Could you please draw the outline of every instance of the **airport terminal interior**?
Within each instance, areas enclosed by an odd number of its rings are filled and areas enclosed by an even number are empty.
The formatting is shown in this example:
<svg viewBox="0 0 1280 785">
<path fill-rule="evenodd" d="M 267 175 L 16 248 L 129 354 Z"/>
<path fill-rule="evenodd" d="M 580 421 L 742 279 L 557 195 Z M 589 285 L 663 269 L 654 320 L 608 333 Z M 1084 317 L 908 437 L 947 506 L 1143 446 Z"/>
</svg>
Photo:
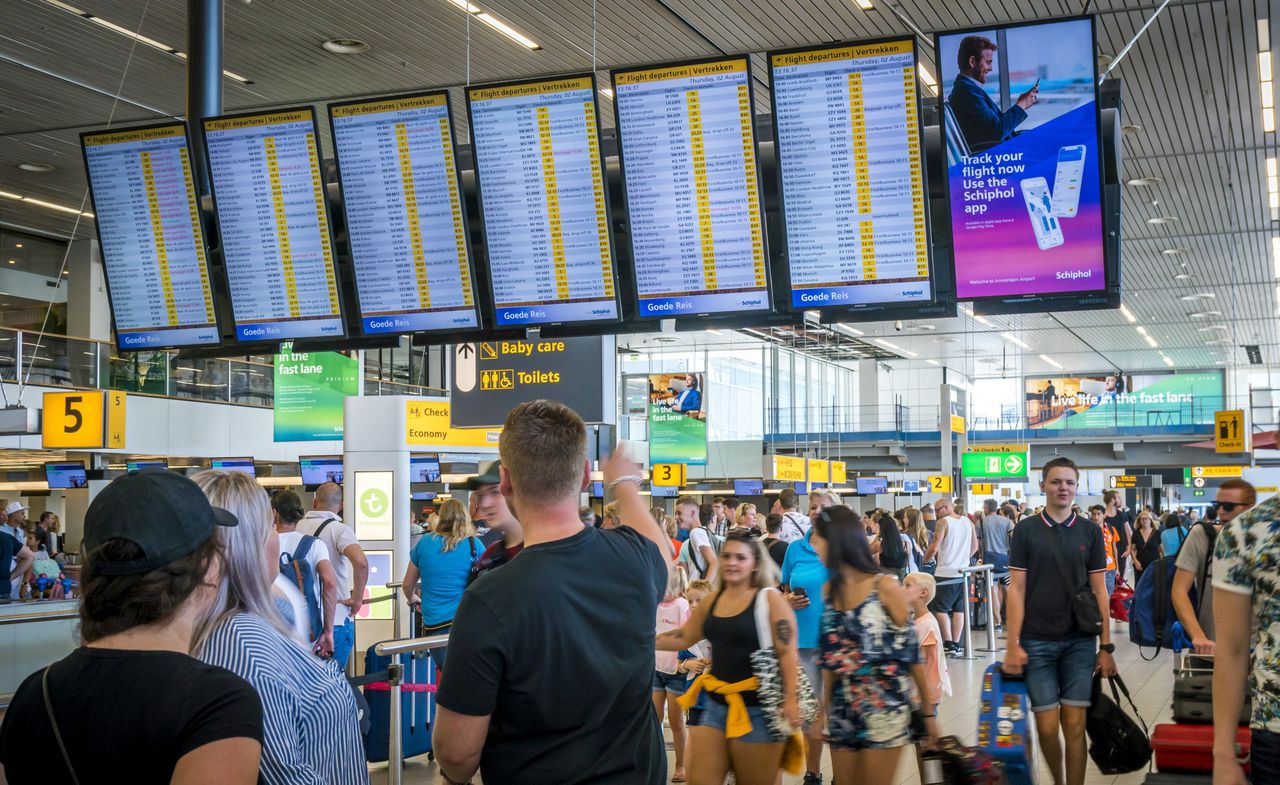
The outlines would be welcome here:
<svg viewBox="0 0 1280 785">
<path fill-rule="evenodd" d="M 1212 607 L 1244 578 L 1220 565 L 1248 520 L 1273 524 L 1280 471 L 1280 179 L 1273 58 L 1280 36 L 1277 0 L 411 0 L 2 0 L 0 44 L 0 509 L 0 554 L 13 581 L 0 599 L 0 782 L 28 782 L 14 720 L 35 675 L 86 645 L 81 579 L 100 539 L 177 535 L 137 520 L 97 535 L 114 484 L 180 475 L 179 491 L 246 476 L 272 498 L 266 615 L 305 668 L 351 683 L 370 726 L 349 749 L 310 726 L 288 730 L 327 765 L 349 751 L 357 771 L 290 779 L 262 762 L 263 782 L 575 782 L 815 785 L 837 774 L 830 744 L 814 761 L 746 758 L 826 727 L 830 743 L 885 706 L 851 697 L 855 719 L 836 726 L 822 680 L 840 681 L 839 614 L 822 587 L 797 589 L 802 562 L 839 576 L 828 509 L 847 507 L 886 614 L 927 574 L 937 594 L 864 635 L 904 629 L 902 663 L 924 659 L 928 679 L 947 671 L 951 688 L 931 703 L 904 674 L 905 705 L 959 746 L 939 754 L 927 728 L 901 736 L 905 752 L 868 781 L 1195 785 L 1213 774 L 1214 699 L 1226 668 L 1215 668 Z M 654 689 L 635 710 L 662 728 L 666 773 L 592 773 L 590 732 L 521 777 L 496 773 L 521 722 L 503 715 L 504 680 L 482 758 L 461 769 L 447 734 L 450 694 L 445 656 L 465 660 L 465 614 L 522 554 L 519 519 L 515 409 L 540 398 L 562 403 L 584 423 L 588 466 L 575 501 L 583 528 L 629 528 L 674 549 L 668 569 L 730 597 L 735 542 L 782 570 L 771 580 L 799 629 L 758 644 L 811 670 L 822 719 L 761 728 L 771 688 L 781 705 L 806 688 L 757 684 L 739 719 L 773 741 L 730 735 L 737 704 L 717 693 L 714 656 L 654 651 Z M 1048 700 L 1037 678 L 990 681 L 1010 652 L 1011 601 L 1022 628 L 1103 574 L 1099 628 L 1131 697 L 1150 762 L 1055 775 L 1035 727 Z M 1087 537 L 1074 588 L 1045 548 L 1023 521 Z M 655 647 L 681 625 L 703 590 L 681 586 L 658 598 Z M 50 738 L 32 754 L 58 783 L 70 765 Z M 1059 497 L 1050 477 L 1064 464 L 1076 472 L 1071 498 Z M 707 690 L 691 712 L 673 699 L 699 680 Z M 958 763 L 969 752 L 1001 772 L 990 780 Z M 332 566 L 289 550 L 316 539 Z M 636 597 L 587 597 L 600 606 L 649 601 Z M 236 672 L 193 639 L 192 654 Z M 1079 711 L 1063 681 L 1061 717 Z M 616 449 L 635 465 L 611 470 Z"/>
</svg>

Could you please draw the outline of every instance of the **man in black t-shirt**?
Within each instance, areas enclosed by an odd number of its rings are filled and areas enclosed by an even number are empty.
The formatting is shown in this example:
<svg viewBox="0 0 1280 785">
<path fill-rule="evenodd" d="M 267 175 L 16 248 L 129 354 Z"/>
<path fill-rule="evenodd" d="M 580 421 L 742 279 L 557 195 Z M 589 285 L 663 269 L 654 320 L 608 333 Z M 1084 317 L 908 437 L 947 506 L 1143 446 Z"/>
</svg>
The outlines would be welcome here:
<svg viewBox="0 0 1280 785">
<path fill-rule="evenodd" d="M 1105 582 L 1106 556 L 1101 529 L 1071 512 L 1080 473 L 1074 462 L 1064 456 L 1051 460 L 1043 466 L 1040 488 L 1047 495 L 1043 514 L 1022 519 L 1014 529 L 1010 542 L 1010 584 L 1007 594 L 1008 641 L 1003 670 L 1014 675 L 1025 673 L 1027 691 L 1035 717 L 1040 745 L 1055 784 L 1082 785 L 1087 761 L 1085 727 L 1095 669 L 1107 677 L 1116 673 L 1108 622 L 1109 598 Z M 1102 621 L 1100 646 L 1094 636 L 1078 631 L 1073 611 L 1075 595 L 1087 587 L 1094 595 Z"/>
<path fill-rule="evenodd" d="M 34 561 L 34 554 L 25 544 L 5 530 L 0 530 L 0 563 L 7 572 L 10 564 L 14 562 L 14 569 L 8 573 L 0 586 L 0 599 L 10 598 L 11 590 L 13 583 L 26 573 Z M 10 599 L 18 599 L 16 596 Z"/>
<path fill-rule="evenodd" d="M 582 418 L 560 403 L 540 399 L 513 408 L 500 436 L 501 474 L 499 488 L 524 529 L 524 550 L 505 566 L 480 577 L 466 590 L 451 627 L 445 678 L 441 680 L 432 745 L 445 783 L 467 783 L 478 771 L 485 783 L 659 785 L 665 782 L 666 759 L 661 729 L 651 703 L 656 611 L 667 585 L 673 547 L 639 495 L 640 471 L 619 448 L 603 467 L 605 478 L 618 503 L 622 525 L 611 529 L 583 527 L 577 516 L 579 495 L 592 478 Z"/>
</svg>

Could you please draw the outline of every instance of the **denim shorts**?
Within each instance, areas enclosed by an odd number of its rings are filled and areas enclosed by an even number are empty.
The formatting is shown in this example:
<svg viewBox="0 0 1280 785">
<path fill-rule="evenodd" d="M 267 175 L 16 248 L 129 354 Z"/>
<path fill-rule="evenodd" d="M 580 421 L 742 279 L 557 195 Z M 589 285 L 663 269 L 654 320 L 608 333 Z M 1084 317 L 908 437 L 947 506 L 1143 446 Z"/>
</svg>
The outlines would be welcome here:
<svg viewBox="0 0 1280 785">
<path fill-rule="evenodd" d="M 1028 659 L 1025 671 L 1027 690 L 1033 712 L 1055 709 L 1060 705 L 1076 707 L 1088 707 L 1091 702 L 1092 685 L 1096 662 L 1097 639 L 1091 637 L 1056 641 L 1023 640 L 1022 644 Z"/>
<path fill-rule="evenodd" d="M 689 683 L 686 674 L 680 673 L 670 674 L 655 670 L 652 683 L 652 692 L 663 692 L 674 695 L 683 695 L 687 690 Z"/>
<path fill-rule="evenodd" d="M 738 742 L 753 743 L 778 743 L 769 734 L 767 721 L 760 705 L 747 704 L 747 709 L 752 728 L 748 734 L 729 740 Z M 713 697 L 709 697 L 704 704 L 704 710 L 697 724 L 702 727 L 714 728 L 723 732 L 725 728 L 728 714 L 728 705 Z"/>
</svg>

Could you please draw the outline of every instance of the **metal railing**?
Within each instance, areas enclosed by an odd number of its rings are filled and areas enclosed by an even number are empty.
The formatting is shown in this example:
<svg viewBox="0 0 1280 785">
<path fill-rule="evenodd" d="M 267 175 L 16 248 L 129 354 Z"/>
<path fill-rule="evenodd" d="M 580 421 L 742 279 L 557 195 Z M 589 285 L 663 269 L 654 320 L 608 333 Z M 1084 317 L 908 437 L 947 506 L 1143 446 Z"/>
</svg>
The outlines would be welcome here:
<svg viewBox="0 0 1280 785">
<path fill-rule="evenodd" d="M 996 623 L 993 598 L 995 589 L 994 566 L 990 564 L 979 564 L 959 569 L 963 582 L 963 594 L 966 611 L 964 628 L 962 636 L 963 652 L 962 659 L 973 659 L 972 627 L 974 614 L 973 604 L 970 600 L 972 587 L 976 576 L 985 581 L 986 599 L 986 648 L 981 650 L 990 653 L 998 652 L 995 627 Z"/>
<path fill-rule="evenodd" d="M 387 640 L 374 645 L 374 654 L 393 657 L 388 667 L 388 677 L 390 712 L 388 760 L 388 785 L 402 785 L 403 769 L 402 703 L 401 688 L 404 676 L 404 667 L 399 658 L 403 655 L 447 647 L 449 635 L 444 634 L 417 638 Z M 416 725 L 415 706 L 411 703 L 411 724 Z"/>
</svg>

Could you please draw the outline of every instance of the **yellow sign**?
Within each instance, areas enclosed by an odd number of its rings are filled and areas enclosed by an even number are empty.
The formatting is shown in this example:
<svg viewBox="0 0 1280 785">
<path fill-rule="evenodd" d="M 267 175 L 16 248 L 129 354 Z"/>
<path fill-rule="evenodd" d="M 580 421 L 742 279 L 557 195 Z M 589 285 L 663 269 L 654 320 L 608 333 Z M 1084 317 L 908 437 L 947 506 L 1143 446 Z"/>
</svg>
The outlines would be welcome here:
<svg viewBox="0 0 1280 785">
<path fill-rule="evenodd" d="M 842 461 L 830 461 L 830 482 L 838 486 L 847 483 L 846 463 Z"/>
<path fill-rule="evenodd" d="M 110 449 L 123 449 L 125 445 L 127 396 L 125 392 L 112 390 L 107 392 L 106 435 L 105 446 Z"/>
<path fill-rule="evenodd" d="M 829 461 L 818 459 L 809 459 L 807 462 L 808 478 L 808 482 L 813 483 L 827 483 L 831 482 L 831 465 Z"/>
<path fill-rule="evenodd" d="M 513 390 L 515 385 L 514 378 L 514 369 L 481 370 L 481 390 Z"/>
<path fill-rule="evenodd" d="M 651 468 L 651 480 L 653 485 L 668 486 L 682 486 L 686 484 L 687 476 L 687 465 L 667 463 L 665 464 L 654 464 Z"/>
<path fill-rule="evenodd" d="M 806 482 L 806 460 L 801 457 L 772 455 L 772 469 L 770 479 L 793 482 Z"/>
<path fill-rule="evenodd" d="M 497 447 L 501 428 L 452 428 L 451 423 L 451 406 L 449 401 L 415 399 L 406 401 L 406 444 L 457 447 Z"/>
<path fill-rule="evenodd" d="M 971 453 L 1029 453 L 1029 445 L 1024 443 L 981 443 L 979 444 L 969 443 L 966 448 L 966 452 Z"/>
<path fill-rule="evenodd" d="M 928 476 L 929 490 L 934 493 L 951 493 L 953 488 L 952 476 L 939 475 L 937 476 Z"/>
<path fill-rule="evenodd" d="M 1190 468 L 1192 476 L 1198 478 L 1229 478 L 1242 476 L 1244 467 L 1240 466 L 1194 466 Z"/>
<path fill-rule="evenodd" d="M 43 399 L 42 426 L 42 447 L 47 448 L 104 448 L 104 401 L 107 394 L 102 390 L 68 392 L 45 392 Z"/>
<path fill-rule="evenodd" d="M 1133 488 L 1138 487 L 1138 480 L 1137 476 L 1127 475 L 1120 475 L 1110 477 L 1110 487 L 1114 489 Z"/>
<path fill-rule="evenodd" d="M 965 430 L 965 421 L 964 417 L 957 415 L 950 415 L 950 430 L 954 433 L 963 433 Z"/>
<path fill-rule="evenodd" d="M 1246 442 L 1248 434 L 1246 429 L 1243 410 L 1215 411 L 1215 453 L 1241 453 L 1247 450 Z"/>
<path fill-rule="evenodd" d="M 976 496 L 991 496 L 994 492 L 994 485 L 989 483 L 975 483 L 970 486 L 970 492 Z"/>
</svg>

